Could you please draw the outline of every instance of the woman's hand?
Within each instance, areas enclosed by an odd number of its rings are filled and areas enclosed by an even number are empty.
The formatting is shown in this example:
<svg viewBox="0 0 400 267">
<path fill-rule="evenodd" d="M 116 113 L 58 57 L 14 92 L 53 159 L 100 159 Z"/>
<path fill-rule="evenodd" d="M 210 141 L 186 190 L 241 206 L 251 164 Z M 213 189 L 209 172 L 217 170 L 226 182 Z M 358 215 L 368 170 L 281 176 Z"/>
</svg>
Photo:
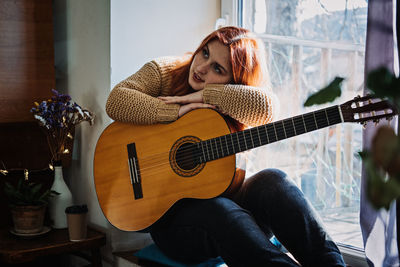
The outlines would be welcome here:
<svg viewBox="0 0 400 267">
<path fill-rule="evenodd" d="M 157 98 L 161 100 L 163 101 L 167 104 L 180 104 L 199 103 L 203 103 L 203 93 L 202 91 L 198 91 L 187 95 L 181 96 L 161 96 Z"/>
<path fill-rule="evenodd" d="M 203 103 L 203 93 L 202 91 L 199 91 L 183 96 L 161 96 L 157 98 L 163 101 L 167 104 L 181 104 L 178 115 L 178 117 L 180 117 L 192 110 L 202 108 L 209 108 L 216 109 L 216 107 L 212 105 Z"/>
</svg>

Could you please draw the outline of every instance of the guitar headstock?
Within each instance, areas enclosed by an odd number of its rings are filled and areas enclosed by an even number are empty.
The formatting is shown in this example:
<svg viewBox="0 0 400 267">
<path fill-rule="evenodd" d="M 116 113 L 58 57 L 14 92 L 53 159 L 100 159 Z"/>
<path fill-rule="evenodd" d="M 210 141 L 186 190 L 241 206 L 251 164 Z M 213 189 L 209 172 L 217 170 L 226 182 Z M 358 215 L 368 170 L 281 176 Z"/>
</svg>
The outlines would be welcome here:
<svg viewBox="0 0 400 267">
<path fill-rule="evenodd" d="M 384 118 L 388 120 L 392 120 L 393 116 L 399 115 L 397 109 L 390 103 L 388 101 L 377 98 L 371 95 L 367 95 L 362 97 L 358 96 L 351 100 L 346 102 L 340 106 L 343 117 L 344 122 L 358 122 L 364 125 L 369 121 L 377 123 Z"/>
</svg>

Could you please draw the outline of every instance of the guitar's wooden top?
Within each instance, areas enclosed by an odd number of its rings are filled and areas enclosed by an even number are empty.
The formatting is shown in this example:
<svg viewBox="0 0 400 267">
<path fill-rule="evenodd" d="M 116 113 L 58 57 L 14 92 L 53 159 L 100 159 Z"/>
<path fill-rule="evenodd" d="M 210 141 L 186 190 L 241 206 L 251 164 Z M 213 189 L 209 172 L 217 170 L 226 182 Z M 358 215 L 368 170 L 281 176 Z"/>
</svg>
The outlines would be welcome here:
<svg viewBox="0 0 400 267">
<path fill-rule="evenodd" d="M 142 230 L 155 222 L 178 200 L 184 198 L 198 198 L 202 199 L 215 197 L 225 192 L 231 184 L 234 177 L 236 164 L 234 155 L 210 162 L 204 163 L 200 170 L 196 170 L 188 176 L 180 176 L 171 166 L 171 149 L 176 142 L 180 142 L 188 137 L 194 137 L 205 140 L 222 135 L 229 134 L 230 130 L 223 117 L 213 110 L 205 109 L 190 112 L 172 124 L 144 125 L 136 125 L 125 123 L 115 122 L 108 126 L 102 134 L 96 146 L 94 162 L 94 173 L 97 196 L 103 212 L 112 225 L 122 230 L 131 231 Z M 128 166 L 127 147 L 128 143 L 135 143 L 140 175 L 140 183 L 144 198 L 135 199 Z"/>
</svg>

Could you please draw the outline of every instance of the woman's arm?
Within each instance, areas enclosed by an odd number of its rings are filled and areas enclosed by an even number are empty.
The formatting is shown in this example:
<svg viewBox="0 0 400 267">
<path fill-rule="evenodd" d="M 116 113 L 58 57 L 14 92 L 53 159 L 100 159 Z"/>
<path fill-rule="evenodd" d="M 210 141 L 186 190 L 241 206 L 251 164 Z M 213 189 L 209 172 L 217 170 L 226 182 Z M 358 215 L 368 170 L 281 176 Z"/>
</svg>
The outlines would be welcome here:
<svg viewBox="0 0 400 267">
<path fill-rule="evenodd" d="M 115 86 L 109 96 L 106 105 L 106 111 L 109 116 L 116 121 L 129 122 L 139 124 L 151 124 L 163 122 L 170 122 L 177 119 L 180 105 L 176 104 L 167 104 L 155 97 L 160 96 L 162 89 L 162 83 L 160 70 L 156 63 L 152 61 L 146 64 L 137 72 Z"/>
<path fill-rule="evenodd" d="M 229 84 L 225 85 L 221 84 L 208 84 L 203 91 L 203 102 L 209 104 L 216 106 L 218 110 L 227 115 L 248 126 L 257 126 L 271 122 L 277 116 L 278 110 L 278 105 L 276 97 L 272 91 L 256 87 L 240 85 L 233 85 Z"/>
<path fill-rule="evenodd" d="M 272 92 L 261 88 L 241 85 L 207 84 L 204 90 L 199 91 L 183 96 L 172 96 L 158 97 L 168 104 L 181 104 L 181 107 L 179 111 L 179 117 L 191 110 L 198 108 L 212 108 L 217 110 L 224 114 L 229 116 L 247 126 L 257 126 L 271 122 L 277 115 L 278 111 L 278 105 L 276 97 Z"/>
</svg>

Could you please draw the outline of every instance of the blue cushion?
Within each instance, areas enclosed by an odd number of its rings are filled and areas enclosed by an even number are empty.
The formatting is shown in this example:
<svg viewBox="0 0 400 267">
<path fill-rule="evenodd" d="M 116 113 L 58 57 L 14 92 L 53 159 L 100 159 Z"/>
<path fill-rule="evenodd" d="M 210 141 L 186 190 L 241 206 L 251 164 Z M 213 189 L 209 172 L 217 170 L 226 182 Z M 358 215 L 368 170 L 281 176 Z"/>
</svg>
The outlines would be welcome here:
<svg viewBox="0 0 400 267">
<path fill-rule="evenodd" d="M 201 263 L 197 264 L 185 264 L 172 259 L 165 255 L 155 244 L 151 244 L 135 253 L 134 255 L 139 258 L 162 264 L 169 266 L 178 267 L 211 267 L 226 266 L 224 262 L 221 257 L 213 258 Z M 288 252 L 284 247 L 274 235 L 270 240 L 275 246 L 283 252 Z"/>
<path fill-rule="evenodd" d="M 270 240 L 272 244 L 276 246 L 281 252 L 285 253 L 289 252 L 287 250 L 279 241 L 274 235 Z"/>
<path fill-rule="evenodd" d="M 140 250 L 134 254 L 137 257 L 141 259 L 148 260 L 169 266 L 178 267 L 211 267 L 224 266 L 224 262 L 221 257 L 214 258 L 198 264 L 185 264 L 174 260 L 166 256 L 155 244 L 152 244 Z"/>
</svg>

